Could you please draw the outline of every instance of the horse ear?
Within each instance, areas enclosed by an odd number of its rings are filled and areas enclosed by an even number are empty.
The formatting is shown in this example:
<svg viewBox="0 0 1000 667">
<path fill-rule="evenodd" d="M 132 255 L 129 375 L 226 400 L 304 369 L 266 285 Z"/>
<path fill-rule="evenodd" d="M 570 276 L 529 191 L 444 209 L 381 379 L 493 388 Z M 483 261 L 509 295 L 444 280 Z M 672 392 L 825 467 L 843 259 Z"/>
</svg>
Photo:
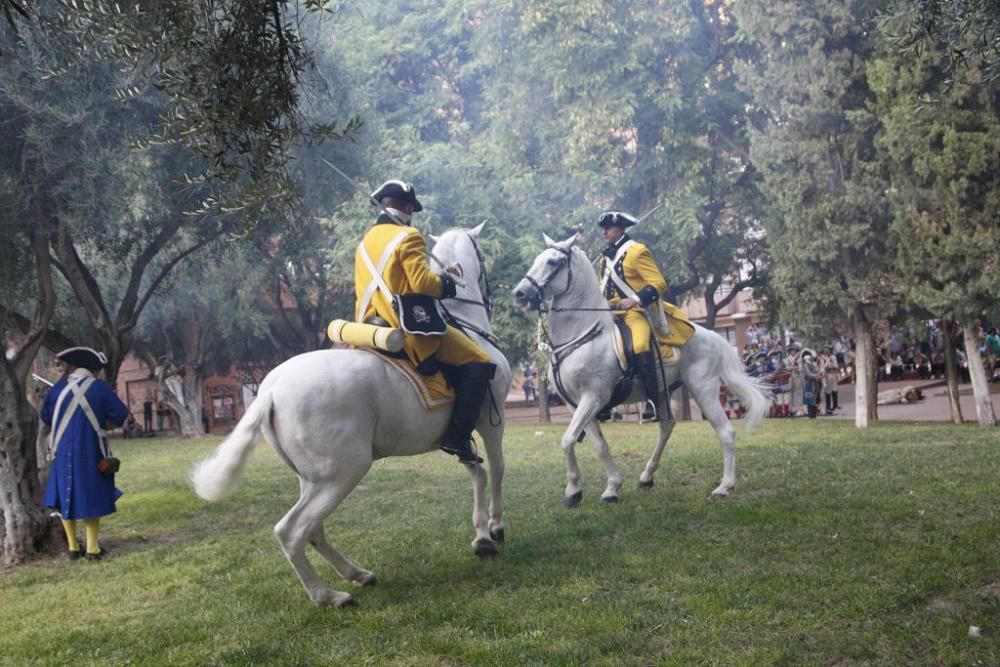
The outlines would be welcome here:
<svg viewBox="0 0 1000 667">
<path fill-rule="evenodd" d="M 547 234 L 543 233 L 543 238 L 545 242 L 546 246 L 550 248 L 558 245 L 558 243 L 549 237 Z"/>
<path fill-rule="evenodd" d="M 485 225 L 486 221 L 484 221 L 472 229 L 468 230 L 468 233 L 475 238 L 478 238 L 482 230 Z"/>
<path fill-rule="evenodd" d="M 567 249 L 573 246 L 579 241 L 581 237 L 581 233 L 575 233 L 569 238 L 562 242 L 562 246 L 563 244 Z"/>
<path fill-rule="evenodd" d="M 429 234 L 429 238 L 434 242 L 436 243 L 439 241 L 440 237 L 436 235 L 432 234 Z"/>
</svg>

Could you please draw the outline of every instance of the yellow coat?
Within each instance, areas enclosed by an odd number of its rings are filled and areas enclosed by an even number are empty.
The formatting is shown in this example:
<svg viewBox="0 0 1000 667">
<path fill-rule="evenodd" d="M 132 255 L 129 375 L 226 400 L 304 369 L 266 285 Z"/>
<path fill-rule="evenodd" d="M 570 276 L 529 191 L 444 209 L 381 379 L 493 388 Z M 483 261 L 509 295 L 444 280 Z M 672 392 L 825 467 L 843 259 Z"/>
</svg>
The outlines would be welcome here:
<svg viewBox="0 0 1000 667">
<path fill-rule="evenodd" d="M 667 290 L 667 282 L 660 271 L 650 250 L 645 245 L 633 240 L 623 255 L 613 267 L 614 272 L 641 297 L 651 297 L 651 288 L 656 291 L 656 297 L 644 299 L 642 305 L 648 308 L 652 317 L 658 317 L 657 311 L 661 308 L 660 299 Z M 633 345 L 636 352 L 640 354 L 649 350 L 649 342 L 652 331 L 647 318 L 643 312 L 637 308 L 615 313 L 624 318 L 633 336 Z M 610 277 L 605 286 L 605 295 L 612 307 L 626 297 Z M 602 277 L 605 268 L 612 259 L 605 255 L 602 266 Z M 631 240 L 624 236 L 621 243 Z M 620 245 L 616 243 L 615 252 Z"/>
<path fill-rule="evenodd" d="M 402 231 L 406 231 L 407 235 L 392 253 L 383 271 L 383 277 L 393 294 L 418 293 L 438 298 L 442 296 L 443 283 L 440 277 L 432 271 L 427 261 L 425 240 L 418 229 L 397 224 L 381 223 L 372 226 L 361 241 L 373 263 L 377 265 L 384 249 L 394 237 Z M 441 336 L 426 336 L 406 335 L 404 350 L 413 363 L 417 364 L 435 353 L 441 345 Z M 376 315 L 397 329 L 400 325 L 398 317 L 390 302 L 380 290 L 376 290 L 366 310 L 359 316 L 360 322 Z M 372 276 L 357 250 L 355 256 L 355 291 L 356 295 L 355 312 Z"/>
</svg>

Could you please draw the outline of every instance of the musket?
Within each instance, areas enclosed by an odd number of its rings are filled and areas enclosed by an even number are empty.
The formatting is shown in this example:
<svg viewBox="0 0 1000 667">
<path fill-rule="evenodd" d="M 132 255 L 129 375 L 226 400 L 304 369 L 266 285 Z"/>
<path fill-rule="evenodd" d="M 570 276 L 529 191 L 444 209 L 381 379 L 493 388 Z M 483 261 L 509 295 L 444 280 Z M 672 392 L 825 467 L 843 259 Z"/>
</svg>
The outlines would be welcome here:
<svg viewBox="0 0 1000 667">
<path fill-rule="evenodd" d="M 350 183 L 356 191 L 364 193 L 367 190 L 345 173 L 333 164 L 324 158 L 319 159 Z M 378 209 L 380 213 L 386 215 L 395 222 L 400 225 L 407 226 L 407 224 L 388 210 L 377 200 L 370 194 L 368 194 L 369 201 Z M 465 287 L 465 284 L 456 279 L 454 275 L 446 265 L 427 248 L 427 255 L 440 266 L 445 272 L 449 273 L 453 281 L 460 287 Z"/>
</svg>

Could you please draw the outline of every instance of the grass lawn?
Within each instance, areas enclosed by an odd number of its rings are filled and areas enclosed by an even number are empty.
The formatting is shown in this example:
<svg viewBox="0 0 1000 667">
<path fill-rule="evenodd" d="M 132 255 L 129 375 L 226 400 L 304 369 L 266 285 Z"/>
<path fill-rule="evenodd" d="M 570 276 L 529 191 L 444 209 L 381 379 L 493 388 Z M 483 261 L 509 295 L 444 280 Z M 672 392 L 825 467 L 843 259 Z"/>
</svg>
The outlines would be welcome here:
<svg viewBox="0 0 1000 667">
<path fill-rule="evenodd" d="M 272 526 L 297 498 L 297 479 L 264 443 L 258 446 L 236 494 L 213 505 L 194 497 L 185 480 L 192 462 L 207 455 L 219 439 L 116 441 L 115 452 L 124 461 L 117 483 L 125 492 L 117 513 L 103 521 L 104 546 L 115 554 L 101 563 L 48 558 L 0 575 L 0 660 L 3 664 L 510 665 L 809 664 L 1000 665 L 1000 441 L 997 430 L 966 426 L 884 423 L 862 433 L 845 421 L 780 420 L 738 443 L 738 489 L 724 501 L 708 499 L 721 475 L 721 453 L 707 423 L 679 424 L 652 490 L 640 492 L 634 487 L 655 438 L 653 427 L 618 423 L 605 429 L 627 482 L 620 504 L 602 505 L 603 471 L 585 443 L 579 447 L 585 489 L 583 505 L 571 511 L 563 507 L 564 465 L 557 426 L 512 426 L 507 434 L 506 543 L 493 561 L 479 561 L 471 552 L 471 488 L 465 471 L 444 453 L 380 462 L 326 524 L 332 542 L 379 577 L 376 588 L 354 589 L 313 553 L 318 569 L 336 589 L 353 591 L 361 605 L 345 609 L 317 608 L 311 604 L 272 534 Z M 970 625 L 981 627 L 981 637 L 969 637 Z"/>
</svg>

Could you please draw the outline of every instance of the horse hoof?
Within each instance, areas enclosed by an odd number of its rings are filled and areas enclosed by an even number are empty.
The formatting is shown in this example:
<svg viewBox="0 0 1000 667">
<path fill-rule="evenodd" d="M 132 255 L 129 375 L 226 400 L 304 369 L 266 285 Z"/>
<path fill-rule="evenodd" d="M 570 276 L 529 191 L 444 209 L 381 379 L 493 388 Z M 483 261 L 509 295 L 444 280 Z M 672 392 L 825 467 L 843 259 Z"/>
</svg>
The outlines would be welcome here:
<svg viewBox="0 0 1000 667">
<path fill-rule="evenodd" d="M 355 607 L 359 605 L 353 596 L 347 595 L 334 603 L 334 606 L 339 608 L 346 607 Z"/>
<path fill-rule="evenodd" d="M 582 489 L 569 496 L 565 497 L 565 504 L 567 508 L 574 508 L 578 506 L 582 500 L 583 494 Z"/>
<path fill-rule="evenodd" d="M 729 490 L 720 488 L 713 491 L 710 497 L 713 499 L 723 499 L 728 496 Z"/>
<path fill-rule="evenodd" d="M 620 499 L 616 496 L 608 496 L 606 497 L 602 496 L 601 499 L 602 503 L 611 504 L 618 503 Z"/>
<path fill-rule="evenodd" d="M 649 479 L 651 480 L 645 481 L 640 480 L 638 484 L 638 489 L 649 489 L 653 488 L 654 484 L 654 479 Z"/>
<path fill-rule="evenodd" d="M 496 545 L 491 540 L 484 538 L 478 538 L 474 544 L 474 552 L 478 557 L 482 559 L 495 557 L 498 553 Z"/>
<path fill-rule="evenodd" d="M 364 587 L 368 587 L 375 586 L 377 582 L 377 578 L 374 574 L 369 572 L 364 576 L 354 582 L 360 586 Z"/>
<path fill-rule="evenodd" d="M 502 528 L 491 531 L 490 535 L 494 542 L 498 542 L 502 543 L 505 539 L 505 533 L 503 528 Z"/>
</svg>

